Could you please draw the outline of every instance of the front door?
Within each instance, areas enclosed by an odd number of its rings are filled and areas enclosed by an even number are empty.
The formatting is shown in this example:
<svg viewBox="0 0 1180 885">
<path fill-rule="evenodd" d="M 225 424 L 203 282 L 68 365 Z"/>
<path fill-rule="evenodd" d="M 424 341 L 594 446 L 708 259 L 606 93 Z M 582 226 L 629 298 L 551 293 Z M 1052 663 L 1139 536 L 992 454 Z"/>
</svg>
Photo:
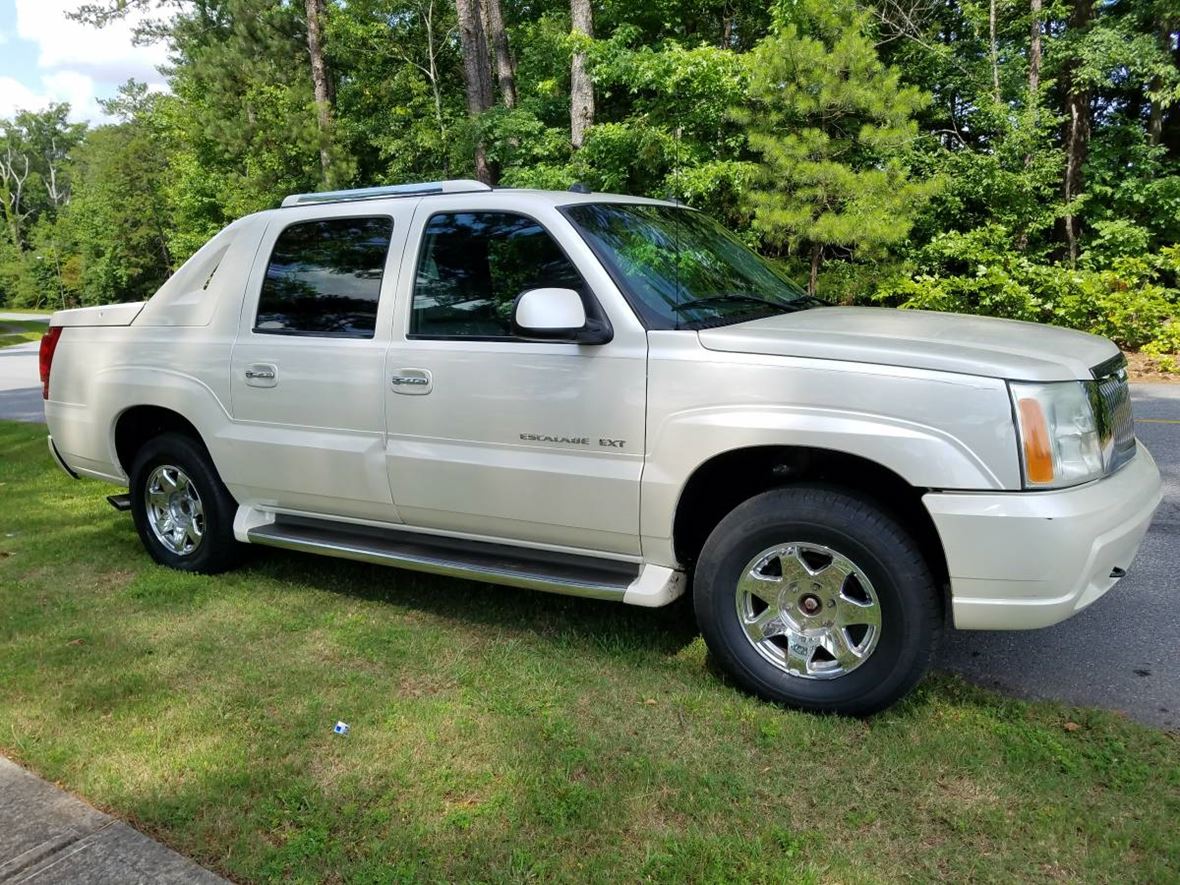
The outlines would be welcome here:
<svg viewBox="0 0 1180 885">
<path fill-rule="evenodd" d="M 418 210 L 402 273 L 398 309 L 385 372 L 389 479 L 398 511 L 408 525 L 512 541 L 633 555 L 639 554 L 639 494 L 644 450 L 646 335 L 633 323 L 625 328 L 616 323 L 613 340 L 603 345 L 525 341 L 513 336 L 510 314 L 519 293 L 542 287 L 576 288 L 591 314 L 609 317 L 579 268 L 544 223 L 511 211 L 447 211 L 426 202 Z M 577 236 L 554 211 L 548 222 L 568 238 Z M 592 278 L 605 276 L 599 267 L 582 265 Z"/>
<path fill-rule="evenodd" d="M 235 463 L 240 473 L 233 484 L 250 498 L 240 503 L 271 509 L 396 522 L 384 462 L 384 419 L 383 378 L 393 286 L 387 275 L 391 245 L 404 240 L 409 212 L 397 219 L 388 213 L 358 215 L 355 206 L 286 210 L 276 215 L 265 237 L 243 307 L 241 324 L 231 357 L 231 394 Z"/>
</svg>

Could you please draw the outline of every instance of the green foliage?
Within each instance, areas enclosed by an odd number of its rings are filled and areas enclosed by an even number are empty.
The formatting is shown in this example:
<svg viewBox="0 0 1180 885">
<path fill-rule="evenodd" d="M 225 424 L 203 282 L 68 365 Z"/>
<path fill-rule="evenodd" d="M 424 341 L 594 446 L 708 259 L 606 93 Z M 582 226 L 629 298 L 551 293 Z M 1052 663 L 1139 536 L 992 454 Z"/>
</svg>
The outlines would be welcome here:
<svg viewBox="0 0 1180 885">
<path fill-rule="evenodd" d="M 812 277 L 820 293 L 833 300 L 967 311 L 1069 324 L 1165 355 L 1175 349 L 1180 261 L 1180 22 L 1174 0 L 1113 0 L 1095 5 L 1083 26 L 1071 20 L 1076 2 L 1045 2 L 1040 13 L 1038 83 L 1030 83 L 1032 12 L 1028 0 L 996 0 L 994 55 L 989 3 L 870 0 L 594 0 L 594 39 L 572 34 L 567 0 L 502 3 L 515 68 L 517 102 L 469 118 L 452 0 L 326 0 L 321 24 L 335 98 L 327 130 L 318 121 L 309 69 L 305 4 L 255 0 L 210 0 L 178 6 L 163 0 L 85 6 L 79 17 L 101 25 L 135 8 L 167 7 L 167 17 L 141 34 L 169 41 L 169 95 L 151 95 L 133 83 L 109 106 L 110 122 L 85 130 L 60 105 L 0 122 L 0 219 L 0 304 L 46 306 L 142 298 L 223 225 L 295 191 L 472 176 L 473 146 L 483 143 L 493 173 L 502 186 L 564 188 L 578 181 L 600 190 L 674 198 L 709 212 L 795 275 Z M 573 52 L 585 52 L 595 91 L 595 118 L 579 150 L 570 143 L 570 65 Z M 1090 116 L 1078 194 L 1067 206 L 1063 197 L 1070 90 L 1083 93 Z M 1077 218 L 1078 244 L 1072 254 L 1064 236 L 1066 215 Z"/>
<path fill-rule="evenodd" d="M 754 227 L 768 244 L 789 251 L 810 253 L 814 270 L 823 249 L 842 248 L 852 255 L 874 255 L 907 239 L 917 209 L 938 189 L 938 179 L 910 181 L 908 156 L 918 131 L 913 116 L 929 99 L 915 87 L 902 85 L 900 72 L 881 64 L 868 31 L 868 16 L 851 6 L 810 1 L 789 7 L 779 28 L 749 53 L 749 104 L 734 114 L 744 127 L 751 147 L 762 159 L 749 197 Z"/>
<path fill-rule="evenodd" d="M 963 233 L 952 232 L 937 236 L 917 257 L 917 269 L 914 275 L 900 275 L 879 287 L 874 297 L 876 301 L 901 307 L 983 314 L 1022 320 L 1061 324 L 1108 337 L 1127 347 L 1140 347 L 1168 334 L 1169 323 L 1180 307 L 1180 291 L 1165 284 L 1169 277 L 1169 254 L 1146 257 L 1139 255 L 1115 257 L 1102 267 L 1072 269 L 1038 262 L 1008 247 L 1006 231 L 998 225 Z M 1099 265 L 1096 259 L 1082 263 Z"/>
<path fill-rule="evenodd" d="M 792 712 L 747 696 L 717 675 L 684 610 L 627 608 L 274 550 L 258 555 L 241 571 L 214 577 L 160 569 L 143 552 L 129 519 L 108 507 L 95 480 L 70 481 L 46 458 L 43 427 L 0 422 L 0 607 L 1 753 L 138 826 L 234 881 L 445 882 L 489 881 L 710 883 L 767 882 L 1023 881 L 1035 877 L 1091 882 L 1174 882 L 1180 778 L 1175 735 L 1110 712 L 1015 700 L 937 673 L 898 706 L 866 720 Z M 330 733 L 338 718 L 352 725 L 346 739 Z"/>
</svg>

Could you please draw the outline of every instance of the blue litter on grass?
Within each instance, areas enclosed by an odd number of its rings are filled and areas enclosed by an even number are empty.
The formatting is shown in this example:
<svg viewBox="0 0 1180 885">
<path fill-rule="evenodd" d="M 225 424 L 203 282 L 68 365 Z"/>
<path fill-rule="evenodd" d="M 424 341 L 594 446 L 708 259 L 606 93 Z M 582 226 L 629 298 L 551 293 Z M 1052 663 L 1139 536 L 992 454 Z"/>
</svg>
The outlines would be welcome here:
<svg viewBox="0 0 1180 885">
<path fill-rule="evenodd" d="M 347 735 L 349 732 L 349 725 L 342 721 L 338 721 L 334 727 L 334 733 L 338 735 Z"/>
</svg>

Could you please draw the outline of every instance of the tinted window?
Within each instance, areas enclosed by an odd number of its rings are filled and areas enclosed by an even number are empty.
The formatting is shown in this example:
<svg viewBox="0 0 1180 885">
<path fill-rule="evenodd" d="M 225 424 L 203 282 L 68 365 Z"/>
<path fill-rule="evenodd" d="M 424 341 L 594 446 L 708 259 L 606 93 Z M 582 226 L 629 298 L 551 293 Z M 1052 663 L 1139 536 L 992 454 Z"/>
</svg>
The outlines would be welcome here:
<svg viewBox="0 0 1180 885">
<path fill-rule="evenodd" d="M 781 275 L 716 222 L 698 211 L 664 205 L 607 203 L 566 206 L 565 213 L 610 269 L 651 328 L 698 328 L 815 306 L 816 300 Z"/>
<path fill-rule="evenodd" d="M 524 216 L 498 212 L 474 213 L 445 213 L 432 216 L 426 227 L 417 271 L 410 330 L 411 334 L 432 337 L 510 337 L 513 303 L 521 292 L 544 287 L 571 288 L 586 296 L 584 280 L 543 226 Z"/>
<path fill-rule="evenodd" d="M 255 332 L 278 334 L 298 334 L 361 338 L 373 338 L 382 276 L 392 232 L 392 220 L 386 217 L 321 220 L 294 224 L 284 230 L 277 239 L 263 283 L 255 325 Z"/>
</svg>

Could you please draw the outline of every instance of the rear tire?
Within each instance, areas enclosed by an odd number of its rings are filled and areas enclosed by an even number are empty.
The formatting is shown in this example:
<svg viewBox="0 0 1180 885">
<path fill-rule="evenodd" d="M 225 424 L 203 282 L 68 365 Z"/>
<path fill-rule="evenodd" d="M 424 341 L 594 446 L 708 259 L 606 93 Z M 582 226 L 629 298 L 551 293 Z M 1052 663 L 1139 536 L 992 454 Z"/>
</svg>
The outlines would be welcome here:
<svg viewBox="0 0 1180 885">
<path fill-rule="evenodd" d="M 211 574 L 226 571 L 240 563 L 244 547 L 235 540 L 232 526 L 238 505 L 220 479 L 208 453 L 199 441 L 180 433 L 165 433 L 146 442 L 135 456 L 130 474 L 131 509 L 136 528 L 147 551 L 156 562 L 178 570 Z"/>
<path fill-rule="evenodd" d="M 865 715 L 884 709 L 908 693 L 928 669 L 942 626 L 941 598 L 932 575 L 915 541 L 893 517 L 875 504 L 852 493 L 831 487 L 795 486 L 762 493 L 738 506 L 717 525 L 702 548 L 694 579 L 694 606 L 700 631 L 720 667 L 743 688 L 767 700 L 810 711 Z"/>
</svg>

